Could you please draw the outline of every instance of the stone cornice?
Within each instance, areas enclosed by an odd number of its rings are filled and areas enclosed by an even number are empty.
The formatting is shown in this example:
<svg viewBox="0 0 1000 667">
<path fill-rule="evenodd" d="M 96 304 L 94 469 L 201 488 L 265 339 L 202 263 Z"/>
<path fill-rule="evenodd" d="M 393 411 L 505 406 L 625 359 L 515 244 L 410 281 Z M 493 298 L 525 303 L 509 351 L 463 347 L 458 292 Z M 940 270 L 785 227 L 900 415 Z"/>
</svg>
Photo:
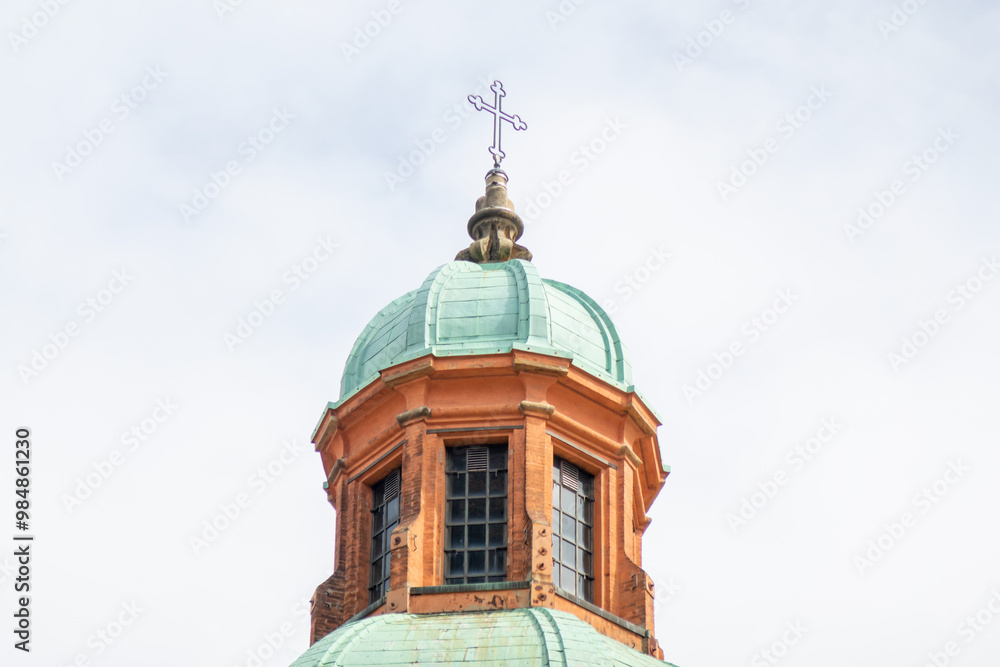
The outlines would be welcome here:
<svg viewBox="0 0 1000 667">
<path fill-rule="evenodd" d="M 571 364 L 570 359 L 520 350 L 488 355 L 438 356 L 428 355 L 400 363 L 383 371 L 380 376 L 334 409 L 342 428 L 354 419 L 356 410 L 381 394 L 386 398 L 389 389 L 422 377 L 439 378 L 478 375 L 497 375 L 525 373 L 558 377 L 559 383 L 608 408 L 631 419 L 644 434 L 654 436 L 660 421 L 635 391 L 626 391 Z"/>
<path fill-rule="evenodd" d="M 315 451 L 322 453 L 330 442 L 339 425 L 339 420 L 328 407 L 314 434 L 312 442 L 315 444 Z"/>
</svg>

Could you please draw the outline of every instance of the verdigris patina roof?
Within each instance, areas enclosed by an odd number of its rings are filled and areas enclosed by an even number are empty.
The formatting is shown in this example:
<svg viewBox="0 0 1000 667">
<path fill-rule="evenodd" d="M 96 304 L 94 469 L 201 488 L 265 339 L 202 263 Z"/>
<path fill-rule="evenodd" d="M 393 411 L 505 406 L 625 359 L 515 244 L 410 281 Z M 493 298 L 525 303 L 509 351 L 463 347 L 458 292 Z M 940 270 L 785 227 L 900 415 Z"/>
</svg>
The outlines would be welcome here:
<svg viewBox="0 0 1000 667">
<path fill-rule="evenodd" d="M 519 259 L 502 262 L 477 264 L 469 261 L 453 261 L 433 271 L 420 288 L 397 299 L 381 310 L 370 322 L 357 340 L 347 361 L 342 379 L 339 403 L 378 377 L 379 372 L 393 365 L 426 355 L 445 356 L 502 353 L 516 349 L 569 358 L 574 365 L 626 391 L 632 391 L 631 368 L 617 330 L 609 317 L 599 305 L 581 291 L 559 282 L 541 279 L 532 263 Z"/>
<path fill-rule="evenodd" d="M 445 666 L 458 664 L 498 667 L 594 666 L 599 667 L 675 667 L 604 636 L 570 613 L 544 608 L 530 608 L 492 611 L 426 614 L 383 614 L 347 624 L 315 643 L 291 667 L 328 667 L 352 665 L 379 665 L 386 667 L 401 665 Z"/>
</svg>

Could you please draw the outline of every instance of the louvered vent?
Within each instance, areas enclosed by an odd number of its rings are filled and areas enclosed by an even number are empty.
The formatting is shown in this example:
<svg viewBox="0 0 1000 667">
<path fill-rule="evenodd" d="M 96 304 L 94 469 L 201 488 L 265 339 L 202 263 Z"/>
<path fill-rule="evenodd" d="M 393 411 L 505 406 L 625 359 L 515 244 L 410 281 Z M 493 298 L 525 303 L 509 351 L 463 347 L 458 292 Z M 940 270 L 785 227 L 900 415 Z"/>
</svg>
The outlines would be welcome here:
<svg viewBox="0 0 1000 667">
<path fill-rule="evenodd" d="M 384 492 L 383 498 L 385 503 L 399 494 L 401 477 L 399 470 L 396 470 L 387 477 L 385 481 Z"/>
<path fill-rule="evenodd" d="M 467 470 L 471 472 L 478 471 L 484 471 L 488 470 L 489 451 L 487 447 L 474 447 L 468 447 L 467 454 Z"/>
<path fill-rule="evenodd" d="M 566 488 L 575 491 L 579 491 L 579 471 L 577 466 L 566 461 L 561 461 L 561 469 L 562 485 Z"/>
</svg>

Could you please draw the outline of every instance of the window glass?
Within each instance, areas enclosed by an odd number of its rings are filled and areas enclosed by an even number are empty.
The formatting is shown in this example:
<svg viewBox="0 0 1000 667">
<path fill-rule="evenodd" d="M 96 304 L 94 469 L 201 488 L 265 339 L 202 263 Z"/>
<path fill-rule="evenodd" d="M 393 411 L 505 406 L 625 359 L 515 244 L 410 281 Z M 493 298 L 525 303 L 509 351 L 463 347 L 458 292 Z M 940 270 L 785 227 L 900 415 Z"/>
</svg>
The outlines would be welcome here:
<svg viewBox="0 0 1000 667">
<path fill-rule="evenodd" d="M 389 588 L 390 556 L 389 542 L 392 531 L 398 525 L 400 508 L 401 469 L 396 469 L 372 487 L 373 496 L 372 509 L 372 522 L 370 562 L 369 602 L 373 603 L 381 599 Z"/>
<path fill-rule="evenodd" d="M 593 602 L 593 525 L 594 477 L 570 462 L 556 458 L 553 470 L 553 582 L 558 587 L 589 602 Z"/>
<path fill-rule="evenodd" d="M 447 450 L 446 465 L 446 511 L 445 584 L 481 583 L 506 580 L 507 532 L 507 444 L 451 447 Z"/>
</svg>

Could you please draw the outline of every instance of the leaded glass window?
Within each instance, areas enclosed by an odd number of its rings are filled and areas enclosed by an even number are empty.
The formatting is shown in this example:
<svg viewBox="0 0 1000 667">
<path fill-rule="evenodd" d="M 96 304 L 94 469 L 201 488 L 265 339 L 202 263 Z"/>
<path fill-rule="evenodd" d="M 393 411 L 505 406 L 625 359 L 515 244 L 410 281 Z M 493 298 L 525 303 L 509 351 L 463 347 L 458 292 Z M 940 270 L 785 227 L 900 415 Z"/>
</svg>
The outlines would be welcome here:
<svg viewBox="0 0 1000 667">
<path fill-rule="evenodd" d="M 594 565 L 593 560 L 593 535 L 594 477 L 568 461 L 556 458 L 553 467 L 553 583 L 558 587 L 589 602 L 593 602 Z"/>
<path fill-rule="evenodd" d="M 373 486 L 372 520 L 370 564 L 369 603 L 374 603 L 382 598 L 388 590 L 390 575 L 390 539 L 392 531 L 399 523 L 400 507 L 401 469 L 396 469 Z"/>
<path fill-rule="evenodd" d="M 446 471 L 445 584 L 453 584 L 496 582 L 505 581 L 507 569 L 507 444 L 452 447 L 447 450 Z"/>
</svg>

